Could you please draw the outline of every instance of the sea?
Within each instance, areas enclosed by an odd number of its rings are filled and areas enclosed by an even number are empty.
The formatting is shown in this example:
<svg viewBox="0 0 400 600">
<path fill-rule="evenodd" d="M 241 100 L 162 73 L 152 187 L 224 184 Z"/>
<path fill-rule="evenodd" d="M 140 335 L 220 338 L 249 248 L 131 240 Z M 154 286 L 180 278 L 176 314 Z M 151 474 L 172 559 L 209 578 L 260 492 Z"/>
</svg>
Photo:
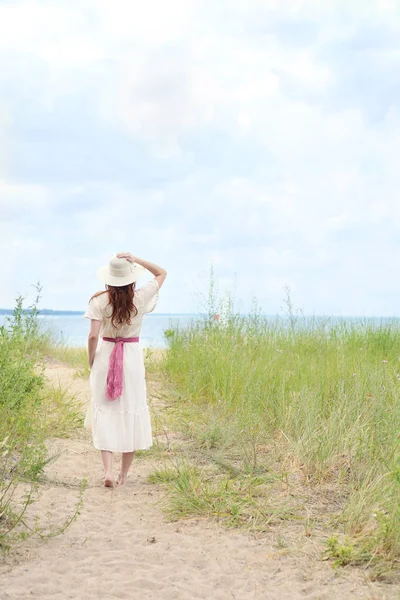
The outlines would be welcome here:
<svg viewBox="0 0 400 600">
<path fill-rule="evenodd" d="M 69 346 L 76 347 L 86 346 L 90 321 L 83 316 L 83 313 L 70 313 L 61 311 L 37 316 L 43 330 L 51 332 L 55 340 Z M 142 325 L 140 340 L 142 347 L 147 348 L 166 348 L 165 331 L 173 327 L 183 328 L 189 325 L 193 321 L 197 319 L 201 315 L 177 314 L 149 314 L 144 317 Z M 0 326 L 5 323 L 8 315 L 0 314 Z"/>
</svg>

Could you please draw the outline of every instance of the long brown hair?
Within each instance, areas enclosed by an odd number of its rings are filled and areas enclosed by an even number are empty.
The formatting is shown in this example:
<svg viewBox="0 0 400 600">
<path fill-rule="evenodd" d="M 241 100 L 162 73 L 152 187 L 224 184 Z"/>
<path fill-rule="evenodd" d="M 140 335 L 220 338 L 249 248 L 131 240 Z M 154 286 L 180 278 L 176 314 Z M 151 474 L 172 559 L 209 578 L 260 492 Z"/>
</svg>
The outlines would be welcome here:
<svg viewBox="0 0 400 600">
<path fill-rule="evenodd" d="M 107 285 L 105 291 L 98 292 L 91 297 L 94 298 L 107 292 L 109 296 L 109 303 L 112 307 L 111 323 L 116 329 L 119 325 L 126 324 L 131 325 L 131 315 L 136 316 L 138 311 L 134 303 L 135 283 L 133 284 L 129 284 L 125 286 L 116 287 Z"/>
</svg>

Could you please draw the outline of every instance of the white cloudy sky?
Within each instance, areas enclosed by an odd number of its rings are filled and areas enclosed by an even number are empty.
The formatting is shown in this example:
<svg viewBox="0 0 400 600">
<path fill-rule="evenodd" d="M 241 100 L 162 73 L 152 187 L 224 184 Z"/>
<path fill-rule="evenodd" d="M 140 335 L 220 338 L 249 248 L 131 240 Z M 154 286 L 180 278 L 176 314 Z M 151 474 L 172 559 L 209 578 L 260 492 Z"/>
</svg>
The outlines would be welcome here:
<svg viewBox="0 0 400 600">
<path fill-rule="evenodd" d="M 236 276 L 236 292 L 245 310 L 255 295 L 266 313 L 281 311 L 284 285 L 290 286 L 294 303 L 308 313 L 395 315 L 400 313 L 400 169 L 400 12 L 398 0 L 139 0 L 0 0 L 0 277 L 0 306 L 10 307 L 17 292 L 26 293 L 38 279 L 44 285 L 42 306 L 60 309 L 83 309 L 97 285 L 94 271 L 116 252 L 126 250 L 166 267 L 170 273 L 159 303 L 160 312 L 195 312 L 197 290 L 207 289 L 209 268 L 213 264 L 221 289 L 231 287 Z"/>
</svg>

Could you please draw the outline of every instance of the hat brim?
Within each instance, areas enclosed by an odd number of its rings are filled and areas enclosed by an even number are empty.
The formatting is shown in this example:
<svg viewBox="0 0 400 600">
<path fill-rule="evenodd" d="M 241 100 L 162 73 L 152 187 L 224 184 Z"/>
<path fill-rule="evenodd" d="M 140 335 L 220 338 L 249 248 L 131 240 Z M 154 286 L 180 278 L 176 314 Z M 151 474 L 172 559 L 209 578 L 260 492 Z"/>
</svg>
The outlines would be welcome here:
<svg viewBox="0 0 400 600">
<path fill-rule="evenodd" d="M 108 265 L 100 268 L 97 271 L 97 276 L 99 280 L 108 285 L 115 287 L 122 287 L 130 284 L 135 282 L 138 278 L 145 274 L 146 269 L 140 265 L 134 263 L 131 273 L 125 277 L 117 277 L 112 275 Z"/>
</svg>

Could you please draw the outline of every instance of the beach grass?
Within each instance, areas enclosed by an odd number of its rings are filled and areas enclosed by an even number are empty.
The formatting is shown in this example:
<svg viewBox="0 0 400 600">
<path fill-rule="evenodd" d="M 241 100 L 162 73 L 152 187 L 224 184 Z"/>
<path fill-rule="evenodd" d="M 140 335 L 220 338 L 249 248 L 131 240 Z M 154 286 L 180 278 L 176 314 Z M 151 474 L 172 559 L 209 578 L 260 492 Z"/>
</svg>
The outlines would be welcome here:
<svg viewBox="0 0 400 600">
<path fill-rule="evenodd" d="M 44 373 L 44 357 L 43 350 L 47 343 L 46 335 L 41 330 L 37 318 L 39 295 L 28 313 L 23 309 L 23 299 L 18 297 L 14 313 L 0 329 L 0 550 L 7 550 L 15 541 L 37 533 L 41 535 L 40 526 L 29 526 L 25 520 L 25 512 L 37 495 L 44 467 L 53 457 L 49 456 L 46 446 L 46 440 L 52 436 L 63 437 L 82 424 L 82 418 L 78 410 L 78 402 L 60 389 L 48 387 Z"/>
<path fill-rule="evenodd" d="M 169 349 L 160 364 L 161 373 L 170 383 L 171 396 L 169 413 L 174 428 L 178 428 L 186 441 L 184 454 L 191 464 L 200 463 L 203 472 L 175 463 L 176 478 L 171 476 L 171 464 L 166 464 L 171 514 L 214 514 L 209 499 L 226 494 L 226 515 L 232 515 L 232 503 L 244 514 L 247 525 L 263 526 L 262 514 L 265 510 L 265 524 L 272 523 L 270 507 L 275 511 L 273 485 L 286 490 L 285 515 L 314 515 L 315 495 L 325 499 L 328 526 L 336 532 L 327 544 L 327 552 L 340 563 L 367 563 L 382 574 L 388 565 L 395 565 L 400 559 L 400 331 L 397 322 L 375 325 L 361 321 L 352 323 L 324 318 L 311 320 L 294 313 L 290 303 L 288 318 L 269 320 L 262 317 L 256 307 L 250 317 L 235 313 L 232 302 L 225 304 L 223 319 L 215 320 L 215 314 L 221 311 L 214 298 L 208 316 L 183 330 L 173 328 L 166 333 Z M 261 477 L 273 474 L 270 483 L 263 481 L 257 492 L 257 517 L 249 517 L 248 504 L 254 505 L 254 486 L 250 492 L 242 483 L 248 478 Z M 322 511 L 314 517 L 324 520 Z"/>
</svg>

